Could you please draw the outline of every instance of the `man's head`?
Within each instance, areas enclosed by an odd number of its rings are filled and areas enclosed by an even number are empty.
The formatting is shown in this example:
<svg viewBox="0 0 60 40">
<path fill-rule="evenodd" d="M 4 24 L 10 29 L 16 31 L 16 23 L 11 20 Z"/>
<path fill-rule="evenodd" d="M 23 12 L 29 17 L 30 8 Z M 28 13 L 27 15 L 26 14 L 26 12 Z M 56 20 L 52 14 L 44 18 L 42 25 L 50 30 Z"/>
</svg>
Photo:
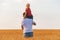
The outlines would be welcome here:
<svg viewBox="0 0 60 40">
<path fill-rule="evenodd" d="M 25 13 L 24 11 L 23 16 L 25 18 L 26 18 Z"/>
</svg>

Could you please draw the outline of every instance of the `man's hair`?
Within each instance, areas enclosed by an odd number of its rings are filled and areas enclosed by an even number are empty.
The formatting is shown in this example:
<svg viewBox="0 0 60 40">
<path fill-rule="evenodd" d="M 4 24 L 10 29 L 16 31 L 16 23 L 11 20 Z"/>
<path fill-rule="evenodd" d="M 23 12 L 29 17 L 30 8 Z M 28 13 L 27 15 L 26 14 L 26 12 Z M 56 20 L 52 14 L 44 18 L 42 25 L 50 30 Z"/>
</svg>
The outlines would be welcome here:
<svg viewBox="0 0 60 40">
<path fill-rule="evenodd" d="M 23 14 L 24 17 L 25 13 L 25 11 Z"/>
</svg>

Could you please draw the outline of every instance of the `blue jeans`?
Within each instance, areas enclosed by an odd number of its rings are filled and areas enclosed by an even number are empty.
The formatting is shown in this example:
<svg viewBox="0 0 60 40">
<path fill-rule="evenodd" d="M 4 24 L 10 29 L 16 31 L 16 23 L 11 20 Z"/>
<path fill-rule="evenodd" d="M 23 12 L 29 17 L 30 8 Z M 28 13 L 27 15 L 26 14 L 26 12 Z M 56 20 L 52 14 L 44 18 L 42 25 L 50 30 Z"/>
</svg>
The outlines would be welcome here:
<svg viewBox="0 0 60 40">
<path fill-rule="evenodd" d="M 26 32 L 28 33 L 24 33 L 24 37 L 33 37 L 33 32 Z"/>
</svg>

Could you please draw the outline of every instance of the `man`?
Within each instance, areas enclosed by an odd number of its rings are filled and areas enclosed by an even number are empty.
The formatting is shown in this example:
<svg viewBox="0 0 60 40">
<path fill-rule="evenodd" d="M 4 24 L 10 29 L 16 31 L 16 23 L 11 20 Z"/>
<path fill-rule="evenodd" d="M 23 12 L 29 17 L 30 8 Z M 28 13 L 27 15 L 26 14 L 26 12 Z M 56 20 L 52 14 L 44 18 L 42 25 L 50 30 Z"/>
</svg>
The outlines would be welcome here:
<svg viewBox="0 0 60 40">
<path fill-rule="evenodd" d="M 36 23 L 32 21 L 34 20 L 32 19 L 26 18 L 25 13 L 24 11 L 23 15 L 23 19 L 24 18 L 22 22 L 22 26 L 21 26 L 23 30 L 24 37 L 33 37 L 33 34 L 32 25 L 36 25 Z"/>
</svg>

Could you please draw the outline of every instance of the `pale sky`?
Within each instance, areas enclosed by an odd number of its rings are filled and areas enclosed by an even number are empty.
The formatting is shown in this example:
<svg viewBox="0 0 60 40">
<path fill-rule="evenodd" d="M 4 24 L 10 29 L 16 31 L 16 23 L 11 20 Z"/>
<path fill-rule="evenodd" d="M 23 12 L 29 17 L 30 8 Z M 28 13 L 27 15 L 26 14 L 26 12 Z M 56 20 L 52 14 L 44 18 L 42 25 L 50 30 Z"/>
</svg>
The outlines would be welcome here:
<svg viewBox="0 0 60 40">
<path fill-rule="evenodd" d="M 32 27 L 35 29 L 60 29 L 60 0 L 37 0 L 39 1 L 35 0 L 0 0 L 0 29 L 21 29 L 21 23 L 23 19 L 22 14 L 24 12 L 26 3 L 30 3 L 33 16 L 34 16 L 34 21 L 35 21 L 37 25 Z"/>
</svg>

